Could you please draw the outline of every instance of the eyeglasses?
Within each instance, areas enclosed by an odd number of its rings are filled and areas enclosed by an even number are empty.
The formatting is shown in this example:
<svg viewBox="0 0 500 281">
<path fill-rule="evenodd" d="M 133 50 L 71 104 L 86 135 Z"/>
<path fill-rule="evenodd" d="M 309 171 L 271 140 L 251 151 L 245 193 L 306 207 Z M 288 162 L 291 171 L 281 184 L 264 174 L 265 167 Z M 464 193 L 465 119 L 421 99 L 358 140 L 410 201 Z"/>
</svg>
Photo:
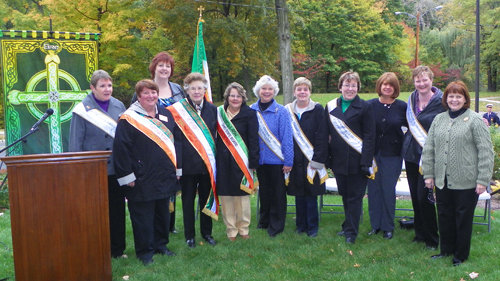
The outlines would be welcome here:
<svg viewBox="0 0 500 281">
<path fill-rule="evenodd" d="M 187 89 L 191 92 L 200 91 L 205 91 L 205 88 L 203 87 L 190 87 Z"/>
<path fill-rule="evenodd" d="M 427 199 L 428 199 L 429 203 L 435 204 L 436 201 L 433 193 L 433 187 L 432 189 L 428 189 L 429 191 Z"/>
<path fill-rule="evenodd" d="M 242 96 L 240 95 L 229 95 L 229 98 L 234 99 L 242 99 Z"/>
<path fill-rule="evenodd" d="M 348 88 L 346 89 L 351 88 L 356 89 L 358 87 L 357 84 L 350 85 L 348 84 L 343 84 L 342 87 L 344 88 Z"/>
</svg>

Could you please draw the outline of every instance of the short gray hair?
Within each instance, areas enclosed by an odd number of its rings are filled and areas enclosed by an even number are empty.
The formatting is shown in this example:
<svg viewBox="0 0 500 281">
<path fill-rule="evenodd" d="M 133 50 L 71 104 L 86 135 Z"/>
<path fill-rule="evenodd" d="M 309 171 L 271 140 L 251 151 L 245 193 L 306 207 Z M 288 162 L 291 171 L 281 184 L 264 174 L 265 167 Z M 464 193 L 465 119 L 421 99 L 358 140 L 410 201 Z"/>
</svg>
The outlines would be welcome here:
<svg viewBox="0 0 500 281">
<path fill-rule="evenodd" d="M 265 85 L 271 85 L 274 90 L 274 96 L 276 96 L 279 92 L 279 86 L 278 82 L 268 75 L 264 75 L 258 80 L 253 88 L 253 91 L 255 95 L 258 99 L 260 99 L 259 92 L 261 88 Z"/>
<path fill-rule="evenodd" d="M 112 83 L 113 81 L 111 77 L 106 71 L 102 70 L 96 70 L 92 75 L 90 82 L 91 85 L 95 87 L 97 86 L 98 81 L 102 79 L 106 80 L 110 80 Z"/>
</svg>

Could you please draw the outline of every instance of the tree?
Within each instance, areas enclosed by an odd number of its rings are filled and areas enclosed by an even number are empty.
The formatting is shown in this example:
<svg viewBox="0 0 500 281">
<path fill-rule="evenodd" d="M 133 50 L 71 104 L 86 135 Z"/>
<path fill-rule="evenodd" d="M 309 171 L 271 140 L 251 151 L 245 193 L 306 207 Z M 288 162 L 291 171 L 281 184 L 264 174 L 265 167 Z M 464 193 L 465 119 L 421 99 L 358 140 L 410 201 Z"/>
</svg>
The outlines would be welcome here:
<svg viewBox="0 0 500 281">
<path fill-rule="evenodd" d="M 275 0 L 277 18 L 278 28 L 278 37 L 280 48 L 280 55 L 282 78 L 284 99 L 283 103 L 286 104 L 293 102 L 293 81 L 292 58 L 291 42 L 290 29 L 288 17 L 288 10 L 286 4 L 286 0 Z"/>
</svg>

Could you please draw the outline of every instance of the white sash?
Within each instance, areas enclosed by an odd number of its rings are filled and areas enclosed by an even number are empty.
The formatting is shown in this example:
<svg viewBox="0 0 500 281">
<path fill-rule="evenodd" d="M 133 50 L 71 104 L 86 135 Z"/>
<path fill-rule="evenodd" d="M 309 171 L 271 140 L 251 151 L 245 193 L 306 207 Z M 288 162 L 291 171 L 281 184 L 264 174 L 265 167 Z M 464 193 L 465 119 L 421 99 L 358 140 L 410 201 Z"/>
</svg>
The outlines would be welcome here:
<svg viewBox="0 0 500 281">
<path fill-rule="evenodd" d="M 272 152 L 279 158 L 283 161 L 284 161 L 284 157 L 282 152 L 281 149 L 281 144 L 279 141 L 270 130 L 267 125 L 262 115 L 259 111 L 257 111 L 257 115 L 259 126 L 259 135 L 261 138 Z M 285 173 L 285 181 L 286 185 L 288 185 L 289 179 L 289 173 Z"/>
<path fill-rule="evenodd" d="M 152 133 L 162 141 L 166 146 L 169 151 L 164 152 L 170 157 L 175 166 L 177 162 L 176 159 L 176 152 L 174 144 L 173 139 L 169 138 L 166 133 L 153 123 L 147 118 L 142 116 L 135 111 L 128 108 L 123 114 L 129 116 L 143 128 L 135 127 L 142 133 L 151 138 L 147 133 Z M 146 129 L 148 131 L 143 131 L 142 128 Z M 122 116 L 123 119 L 126 116 Z M 132 122 L 131 125 L 135 125 Z M 168 132 L 168 128 L 165 127 Z M 168 154 L 171 153 L 171 155 Z M 170 134 L 171 136 L 171 131 Z M 162 148 L 164 151 L 163 147 Z"/>
<path fill-rule="evenodd" d="M 407 105 L 406 116 L 409 128 L 410 131 L 414 138 L 419 144 L 422 148 L 424 147 L 427 136 L 427 132 L 426 131 L 419 122 L 414 112 L 414 109 L 412 101 L 412 95 L 410 95 Z M 420 173 L 422 173 L 421 169 L 422 163 L 422 158 L 420 158 L 419 165 L 419 169 Z"/>
<path fill-rule="evenodd" d="M 92 109 L 88 111 L 85 108 L 84 104 L 81 101 L 73 110 L 73 112 L 97 127 L 103 131 L 107 134 L 114 138 L 117 124 L 118 123 L 109 116 L 101 111 L 97 109 Z"/>
<path fill-rule="evenodd" d="M 336 130 L 339 135 L 343 138 L 346 143 L 359 153 L 362 154 L 363 142 L 355 133 L 351 131 L 349 127 L 341 120 L 329 113 L 330 120 L 333 126 Z M 372 161 L 372 165 L 370 168 L 371 179 L 375 179 L 375 174 L 377 171 L 377 166 L 374 158 Z M 333 110 L 337 107 L 337 98 L 327 103 L 327 106 L 330 113 Z"/>
<path fill-rule="evenodd" d="M 311 161 L 314 154 L 314 147 L 309 141 L 306 136 L 303 132 L 297 119 L 294 113 L 292 107 L 291 103 L 285 106 L 290 114 L 291 125 L 292 127 L 294 140 L 297 142 L 298 146 L 309 161 Z M 307 167 L 307 178 L 311 185 L 313 184 L 313 180 L 316 173 L 317 172 L 319 176 L 321 184 L 325 182 L 328 177 L 324 164 L 322 169 L 312 169 L 310 162 Z"/>
</svg>

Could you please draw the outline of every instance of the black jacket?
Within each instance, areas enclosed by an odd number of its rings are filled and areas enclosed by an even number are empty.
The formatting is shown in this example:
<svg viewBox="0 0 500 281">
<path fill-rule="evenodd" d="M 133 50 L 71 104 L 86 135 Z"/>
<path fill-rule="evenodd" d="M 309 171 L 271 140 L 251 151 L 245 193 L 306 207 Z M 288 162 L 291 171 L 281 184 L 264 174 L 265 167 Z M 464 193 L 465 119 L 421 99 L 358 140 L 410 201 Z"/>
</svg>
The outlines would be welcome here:
<svg viewBox="0 0 500 281">
<path fill-rule="evenodd" d="M 424 129 L 428 132 L 433 121 L 436 115 L 440 113 L 445 111 L 445 108 L 443 107 L 441 102 L 443 94 L 438 88 L 434 87 L 433 86 L 432 90 L 435 94 L 431 99 L 426 107 L 417 115 L 417 119 Z M 422 150 L 423 149 L 420 145 L 414 138 L 409 129 L 403 140 L 403 145 L 401 154 L 404 160 L 410 162 L 418 164 L 420 161 Z M 416 90 L 411 95 L 413 105 L 416 105 Z"/>
<path fill-rule="evenodd" d="M 217 137 L 217 175 L 216 179 L 217 185 L 217 195 L 226 196 L 239 196 L 248 195 L 248 193 L 240 189 L 240 185 L 243 177 L 243 173 L 237 164 L 231 153 L 221 138 Z M 258 131 L 259 127 L 256 112 L 248 107 L 247 105 L 242 105 L 240 111 L 231 121 L 245 143 L 248 150 L 249 167 L 252 169 L 257 169 L 259 162 L 259 138 Z"/>
<path fill-rule="evenodd" d="M 311 144 L 314 148 L 314 153 L 312 159 L 312 161 L 323 164 L 327 161 L 328 151 L 328 132 L 324 109 L 321 104 L 317 103 L 309 109 L 301 114 L 300 121 L 296 112 L 295 115 L 303 132 Z M 294 154 L 293 167 L 290 176 L 290 182 L 287 188 L 288 195 L 297 196 L 315 196 L 325 194 L 325 184 L 320 184 L 320 179 L 317 172 L 313 180 L 313 184 L 310 184 L 307 178 L 307 168 L 309 161 L 300 148 L 294 138 Z"/>
<path fill-rule="evenodd" d="M 374 154 L 375 142 L 375 122 L 372 105 L 356 96 L 349 107 L 346 109 L 345 113 L 342 112 L 341 99 L 337 98 L 337 107 L 330 112 L 327 106 L 325 111 L 328 122 L 329 133 L 331 138 L 329 144 L 330 167 L 335 174 L 347 175 L 360 173 L 360 166 L 371 166 Z M 363 140 L 362 154 L 359 153 L 346 143 L 333 126 L 330 121 L 330 114 L 345 122 L 350 130 Z"/>
<path fill-rule="evenodd" d="M 202 159 L 198 153 L 186 137 L 182 133 L 182 152 L 183 166 L 182 175 L 209 174 L 205 164 Z M 217 122 L 217 110 L 216 106 L 209 102 L 204 99 L 203 105 L 200 116 L 201 116 L 215 141 Z M 194 108 L 193 103 L 189 97 L 187 99 L 190 105 Z"/>
<path fill-rule="evenodd" d="M 123 119 L 120 119 L 117 126 L 114 143 L 115 172 L 118 179 L 124 178 L 132 173 L 136 176 L 134 187 L 125 186 L 126 190 L 126 196 L 128 200 L 143 202 L 167 198 L 176 193 L 180 188 L 176 175 L 176 169 L 174 164 L 167 155 L 155 142 L 138 130 L 127 121 Z M 182 166 L 182 159 L 178 158 L 182 151 L 182 147 L 178 141 L 181 137 L 181 132 L 175 123 L 172 115 L 169 111 L 162 107 L 158 107 L 158 113 L 156 118 L 162 122 L 174 135 L 174 141 L 177 157 L 177 163 L 178 167 Z M 165 116 L 160 120 L 159 115 Z"/>
<path fill-rule="evenodd" d="M 374 155 L 382 157 L 401 157 L 401 152 L 404 134 L 401 128 L 403 126 L 407 127 L 406 110 L 407 105 L 406 102 L 400 100 L 396 100 L 389 106 L 383 104 L 376 98 L 366 102 L 372 104 L 374 112 L 376 127 L 375 150 Z"/>
</svg>

